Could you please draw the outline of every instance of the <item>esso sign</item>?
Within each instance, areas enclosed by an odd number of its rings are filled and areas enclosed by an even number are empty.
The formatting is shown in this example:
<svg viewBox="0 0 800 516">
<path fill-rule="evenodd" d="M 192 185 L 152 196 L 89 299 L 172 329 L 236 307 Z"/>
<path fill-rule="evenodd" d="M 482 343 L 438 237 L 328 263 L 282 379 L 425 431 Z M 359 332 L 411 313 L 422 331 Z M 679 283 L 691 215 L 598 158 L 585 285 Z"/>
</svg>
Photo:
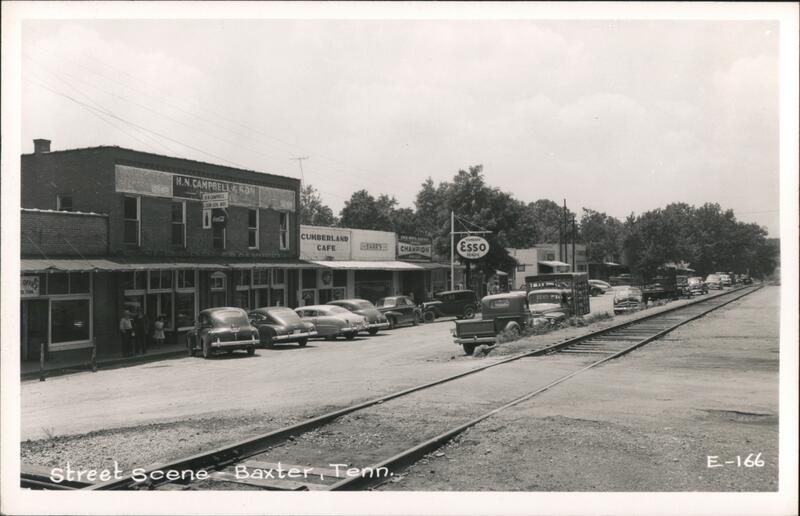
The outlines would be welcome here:
<svg viewBox="0 0 800 516">
<path fill-rule="evenodd" d="M 459 255 L 467 259 L 478 259 L 486 255 L 489 250 L 489 243 L 484 238 L 477 236 L 468 236 L 460 239 L 456 246 L 456 250 Z"/>
</svg>

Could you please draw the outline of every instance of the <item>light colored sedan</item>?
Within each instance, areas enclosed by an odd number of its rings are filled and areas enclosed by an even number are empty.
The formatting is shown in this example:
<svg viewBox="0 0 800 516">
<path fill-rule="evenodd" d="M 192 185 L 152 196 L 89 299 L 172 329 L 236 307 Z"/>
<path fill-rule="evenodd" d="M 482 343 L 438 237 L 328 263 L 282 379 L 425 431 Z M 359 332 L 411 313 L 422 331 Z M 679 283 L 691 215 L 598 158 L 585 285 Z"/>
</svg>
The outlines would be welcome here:
<svg viewBox="0 0 800 516">
<path fill-rule="evenodd" d="M 359 332 L 368 330 L 369 326 L 366 318 L 341 307 L 332 305 L 314 305 L 310 306 L 300 307 L 294 310 L 298 315 L 306 321 L 313 323 L 316 329 L 318 336 L 328 339 L 334 339 L 339 336 L 352 340 Z"/>
</svg>

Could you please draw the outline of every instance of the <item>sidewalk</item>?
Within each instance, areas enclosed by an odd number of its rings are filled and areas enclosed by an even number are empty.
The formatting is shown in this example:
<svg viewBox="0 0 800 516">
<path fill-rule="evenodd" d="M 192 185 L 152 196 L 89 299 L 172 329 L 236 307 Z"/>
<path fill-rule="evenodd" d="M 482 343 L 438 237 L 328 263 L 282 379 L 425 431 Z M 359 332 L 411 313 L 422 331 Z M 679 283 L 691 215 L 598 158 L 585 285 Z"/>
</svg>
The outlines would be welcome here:
<svg viewBox="0 0 800 516">
<path fill-rule="evenodd" d="M 97 370 L 128 366 L 179 356 L 185 356 L 187 352 L 184 344 L 169 344 L 156 348 L 150 348 L 147 353 L 128 357 L 116 356 L 102 356 L 96 358 Z M 90 355 L 87 349 L 86 357 L 82 358 L 59 359 L 59 353 L 51 353 L 49 359 L 45 364 L 45 376 L 50 377 L 82 371 L 91 371 Z M 40 365 L 38 361 L 26 361 L 21 363 L 21 380 L 35 380 L 39 378 L 40 372 Z"/>
</svg>

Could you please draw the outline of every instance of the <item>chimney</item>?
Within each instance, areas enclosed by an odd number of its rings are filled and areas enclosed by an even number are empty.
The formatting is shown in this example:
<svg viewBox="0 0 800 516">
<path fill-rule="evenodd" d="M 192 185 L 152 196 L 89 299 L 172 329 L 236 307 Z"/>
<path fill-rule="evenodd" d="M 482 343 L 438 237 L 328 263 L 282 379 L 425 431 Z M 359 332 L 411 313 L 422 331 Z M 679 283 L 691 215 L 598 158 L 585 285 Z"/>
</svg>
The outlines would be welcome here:
<svg viewBox="0 0 800 516">
<path fill-rule="evenodd" d="M 50 145 L 51 141 L 46 139 L 34 139 L 34 154 L 50 153 Z"/>
</svg>

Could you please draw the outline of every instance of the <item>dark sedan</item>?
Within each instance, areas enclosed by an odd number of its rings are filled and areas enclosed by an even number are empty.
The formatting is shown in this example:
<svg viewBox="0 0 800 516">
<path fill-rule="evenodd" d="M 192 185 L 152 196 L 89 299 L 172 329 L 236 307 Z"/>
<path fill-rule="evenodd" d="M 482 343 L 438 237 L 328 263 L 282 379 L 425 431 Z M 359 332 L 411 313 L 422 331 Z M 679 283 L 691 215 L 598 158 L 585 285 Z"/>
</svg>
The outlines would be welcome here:
<svg viewBox="0 0 800 516">
<path fill-rule="evenodd" d="M 245 311 L 240 308 L 229 307 L 207 309 L 200 312 L 194 327 L 186 334 L 188 352 L 190 356 L 194 356 L 199 350 L 204 358 L 208 358 L 217 351 L 225 351 L 230 353 L 238 349 L 245 349 L 249 355 L 254 354 L 255 348 L 259 341 L 259 330 L 251 324 Z"/>
<path fill-rule="evenodd" d="M 389 328 L 390 324 L 386 317 L 369 301 L 361 299 L 345 299 L 332 301 L 327 304 L 341 307 L 359 315 L 363 316 L 367 319 L 368 327 L 367 332 L 371 335 L 377 334 L 379 330 Z"/>
<path fill-rule="evenodd" d="M 307 343 L 309 338 L 318 336 L 313 323 L 301 319 L 295 311 L 287 307 L 265 307 L 251 311 L 248 315 L 253 325 L 257 327 L 260 337 L 260 343 L 267 347 L 271 347 L 276 343 L 284 343 L 297 342 L 300 347 L 304 347 Z"/>
<path fill-rule="evenodd" d="M 376 303 L 377 309 L 388 319 L 390 329 L 403 324 L 412 324 L 416 326 L 421 318 L 420 310 L 408 296 L 393 296 L 379 299 Z"/>
</svg>

